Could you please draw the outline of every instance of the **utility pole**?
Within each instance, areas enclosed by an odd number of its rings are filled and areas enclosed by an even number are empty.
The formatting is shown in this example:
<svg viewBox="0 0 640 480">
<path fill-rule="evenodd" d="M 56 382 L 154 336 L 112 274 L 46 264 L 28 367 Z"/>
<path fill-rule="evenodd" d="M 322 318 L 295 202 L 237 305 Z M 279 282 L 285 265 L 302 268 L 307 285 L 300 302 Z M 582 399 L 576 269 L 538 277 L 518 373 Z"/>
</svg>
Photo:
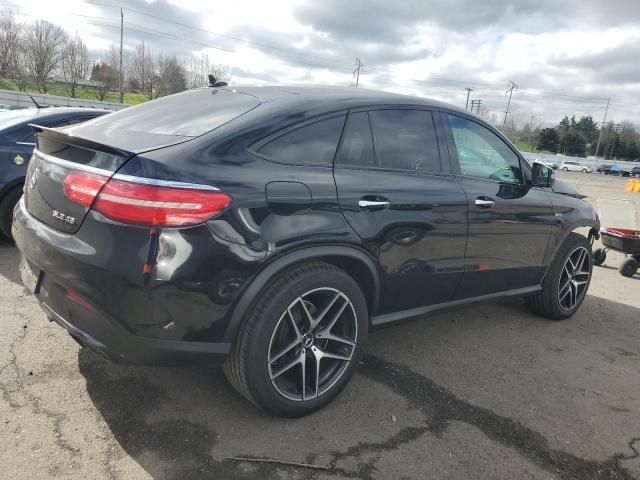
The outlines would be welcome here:
<svg viewBox="0 0 640 480">
<path fill-rule="evenodd" d="M 505 97 L 508 93 L 508 101 L 505 113 L 505 115 L 503 123 L 503 129 L 506 125 L 506 122 L 508 114 L 509 114 L 510 104 L 514 88 L 516 90 L 518 89 L 518 85 L 514 82 L 510 80 L 507 86 L 507 89 L 505 93 Z"/>
<path fill-rule="evenodd" d="M 469 105 L 469 101 L 470 93 L 474 90 L 468 87 L 464 89 L 467 91 L 466 104 L 466 105 L 465 109 L 468 110 Z"/>
<path fill-rule="evenodd" d="M 610 144 L 610 150 L 609 157 L 613 159 L 613 155 L 617 136 L 620 133 L 622 125 L 620 124 L 613 124 L 611 121 L 610 126 L 611 139 Z M 605 160 L 606 158 L 606 149 L 605 151 Z"/>
<path fill-rule="evenodd" d="M 610 103 L 610 97 L 607 101 L 607 103 L 602 124 L 602 129 L 601 129 L 596 148 L 594 156 L 596 157 L 596 162 L 603 134 L 603 131 L 606 125 L 606 121 L 608 110 Z"/>
<path fill-rule="evenodd" d="M 530 120 L 529 133 L 528 140 L 528 144 L 529 146 L 531 151 L 533 151 L 532 138 L 533 124 L 535 116 L 533 115 L 531 115 Z"/>
<path fill-rule="evenodd" d="M 356 88 L 358 87 L 359 83 L 359 78 L 360 70 L 365 67 L 364 66 L 364 65 L 359 58 L 356 58 L 356 67 L 353 72 L 353 74 L 356 78 Z"/>
<path fill-rule="evenodd" d="M 471 100 L 471 112 L 473 113 L 474 108 L 476 108 L 476 111 L 479 116 L 480 105 L 481 107 L 482 101 L 483 100 L 477 99 L 473 99 L 475 100 Z"/>
<path fill-rule="evenodd" d="M 120 11 L 121 15 L 120 42 L 120 47 L 119 68 L 119 102 L 123 104 L 123 10 L 121 7 Z"/>
</svg>

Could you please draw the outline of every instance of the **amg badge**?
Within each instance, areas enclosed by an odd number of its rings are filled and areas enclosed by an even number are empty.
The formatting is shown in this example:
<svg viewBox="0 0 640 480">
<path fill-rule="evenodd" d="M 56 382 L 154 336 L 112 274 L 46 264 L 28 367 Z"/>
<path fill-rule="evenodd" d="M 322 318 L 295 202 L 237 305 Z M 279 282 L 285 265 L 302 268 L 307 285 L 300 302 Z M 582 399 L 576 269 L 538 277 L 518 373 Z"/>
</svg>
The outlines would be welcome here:
<svg viewBox="0 0 640 480">
<path fill-rule="evenodd" d="M 64 213 L 53 210 L 52 212 L 52 216 L 66 223 L 71 225 L 75 224 L 75 218 L 64 214 Z"/>
</svg>

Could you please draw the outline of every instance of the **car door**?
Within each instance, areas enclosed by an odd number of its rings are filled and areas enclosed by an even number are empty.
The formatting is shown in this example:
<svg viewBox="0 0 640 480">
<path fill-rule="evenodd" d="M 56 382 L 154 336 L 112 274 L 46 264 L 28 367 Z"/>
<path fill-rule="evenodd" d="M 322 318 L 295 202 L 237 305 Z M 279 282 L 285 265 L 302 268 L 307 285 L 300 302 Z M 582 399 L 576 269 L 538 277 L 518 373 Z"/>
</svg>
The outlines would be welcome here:
<svg viewBox="0 0 640 480">
<path fill-rule="evenodd" d="M 378 257 L 384 276 L 384 296 L 381 302 L 381 313 L 417 308 L 448 301 L 452 298 L 463 272 L 467 225 L 466 215 L 467 205 L 465 194 L 450 169 L 447 156 L 440 153 L 446 147 L 443 131 L 438 118 L 429 110 L 399 107 L 364 111 L 350 111 L 334 165 L 334 173 L 341 210 L 349 223 L 374 255 Z"/>
<path fill-rule="evenodd" d="M 530 168 L 517 152 L 496 132 L 472 118 L 458 113 L 443 113 L 452 165 L 467 196 L 469 229 L 465 258 L 465 271 L 459 288 L 456 294 L 457 299 L 481 296 L 505 291 L 533 288 L 541 282 L 545 269 L 544 260 L 554 218 L 551 200 L 547 192 L 530 186 Z"/>
</svg>

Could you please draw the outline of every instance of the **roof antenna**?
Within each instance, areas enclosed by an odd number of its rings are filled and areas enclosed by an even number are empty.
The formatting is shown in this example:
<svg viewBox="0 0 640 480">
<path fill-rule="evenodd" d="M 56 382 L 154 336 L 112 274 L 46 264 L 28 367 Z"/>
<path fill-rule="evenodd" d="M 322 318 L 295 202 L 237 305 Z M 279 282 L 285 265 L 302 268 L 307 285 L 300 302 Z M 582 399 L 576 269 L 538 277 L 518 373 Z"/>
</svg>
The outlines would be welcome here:
<svg viewBox="0 0 640 480">
<path fill-rule="evenodd" d="M 227 86 L 228 84 L 227 82 L 221 81 L 217 81 L 214 75 L 209 73 L 208 78 L 208 86 L 214 88 Z"/>
<path fill-rule="evenodd" d="M 49 108 L 50 106 L 51 105 L 44 104 L 42 105 L 37 102 L 32 95 L 27 92 L 25 92 L 38 109 L 43 108 Z"/>
</svg>

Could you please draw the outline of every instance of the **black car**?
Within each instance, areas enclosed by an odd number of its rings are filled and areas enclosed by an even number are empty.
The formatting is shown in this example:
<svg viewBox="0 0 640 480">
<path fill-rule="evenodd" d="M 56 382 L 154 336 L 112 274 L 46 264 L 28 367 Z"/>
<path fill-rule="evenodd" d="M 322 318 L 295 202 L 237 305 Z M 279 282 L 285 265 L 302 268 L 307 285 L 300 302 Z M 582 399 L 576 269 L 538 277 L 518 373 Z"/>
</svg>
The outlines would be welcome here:
<svg viewBox="0 0 640 480">
<path fill-rule="evenodd" d="M 62 131 L 40 128 L 23 198 L 16 209 L 13 233 L 23 257 L 21 268 L 24 284 L 36 295 L 48 317 L 63 326 L 82 345 L 113 361 L 141 364 L 222 364 L 229 380 L 249 401 L 283 417 L 306 414 L 327 404 L 345 386 L 360 361 L 370 329 L 442 309 L 505 296 L 522 296 L 534 312 L 557 321 L 573 315 L 585 297 L 591 275 L 591 247 L 588 238 L 573 231 L 582 226 L 596 236 L 600 225 L 594 210 L 569 186 L 553 180 L 553 170 L 537 163 L 532 168 L 500 131 L 462 110 L 426 99 L 355 89 L 308 87 L 202 88 L 156 100 Z"/>
<path fill-rule="evenodd" d="M 10 238 L 13 209 L 21 195 L 28 163 L 35 145 L 35 139 L 33 129 L 28 124 L 35 123 L 48 127 L 62 127 L 72 125 L 108 113 L 108 110 L 83 108 L 33 108 L 0 112 L 0 233 Z"/>
<path fill-rule="evenodd" d="M 630 174 L 630 175 L 634 177 L 635 178 L 640 178 L 640 166 L 635 166 L 631 169 Z"/>
</svg>

